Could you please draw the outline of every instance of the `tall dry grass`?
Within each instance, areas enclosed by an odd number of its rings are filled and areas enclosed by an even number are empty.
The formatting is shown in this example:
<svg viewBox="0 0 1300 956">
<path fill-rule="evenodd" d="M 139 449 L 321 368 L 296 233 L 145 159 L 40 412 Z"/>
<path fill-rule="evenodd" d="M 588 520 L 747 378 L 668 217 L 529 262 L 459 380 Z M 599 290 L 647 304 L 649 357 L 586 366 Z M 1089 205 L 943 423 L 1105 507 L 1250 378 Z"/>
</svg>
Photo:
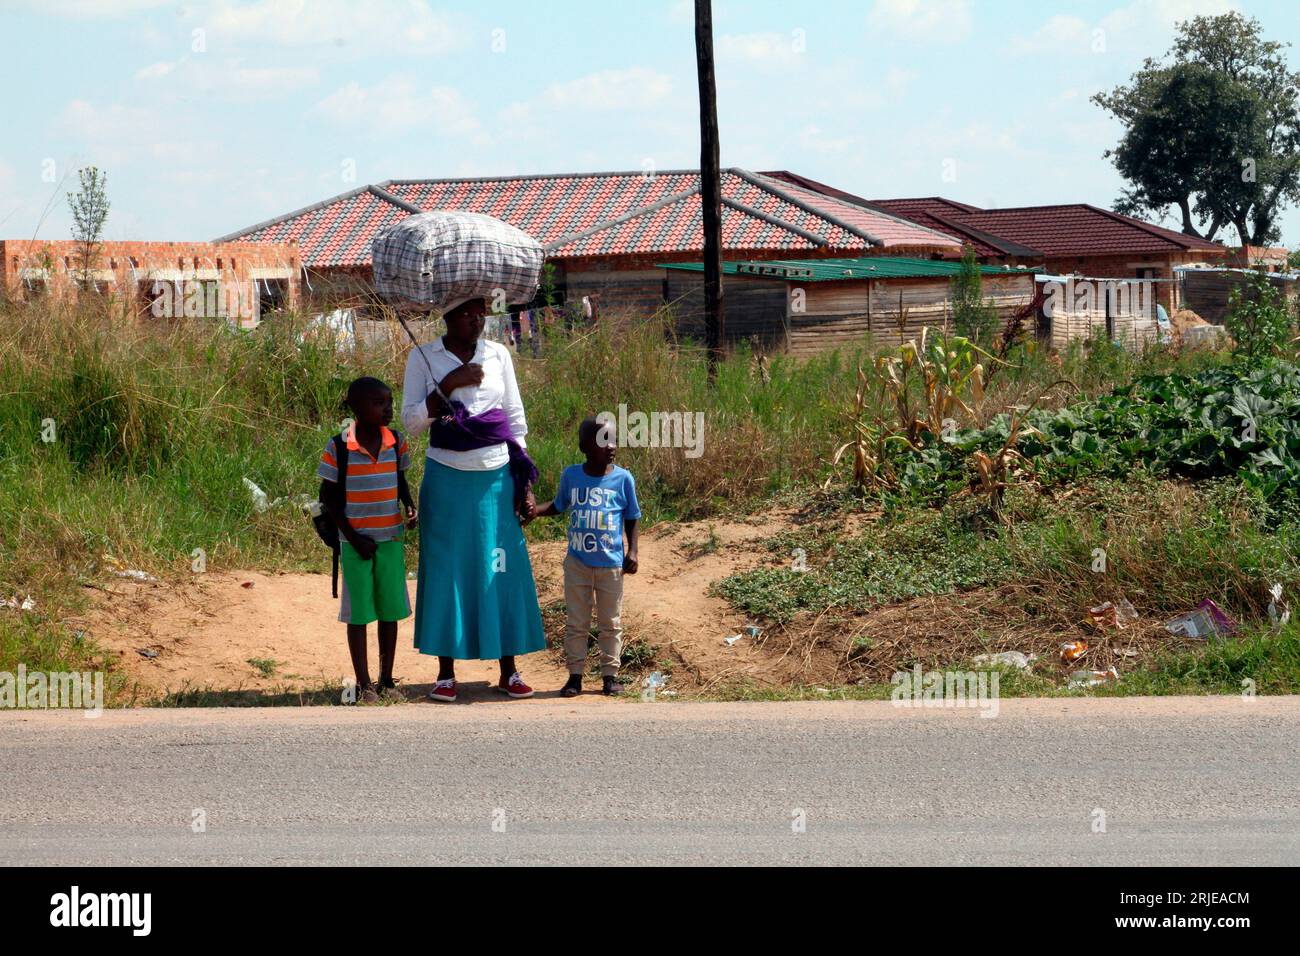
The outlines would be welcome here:
<svg viewBox="0 0 1300 956">
<path fill-rule="evenodd" d="M 0 597 L 34 595 L 44 616 L 33 623 L 0 611 L 0 666 L 40 644 L 36 634 L 80 598 L 79 584 L 125 566 L 163 575 L 188 573 L 195 549 L 202 549 L 209 568 L 324 568 L 327 562 L 305 518 L 291 505 L 259 512 L 243 483 L 248 477 L 272 499 L 316 494 L 316 459 L 346 413 L 340 405 L 348 381 L 360 374 L 378 375 L 400 390 L 408 349 L 404 331 L 390 323 L 356 349 L 339 350 L 332 337 L 311 331 L 306 316 L 276 315 L 252 331 L 234 331 L 217 320 L 137 318 L 110 300 L 0 302 Z M 742 347 L 721 364 L 715 387 L 707 381 L 703 352 L 694 343 L 676 341 L 668 315 L 646 321 L 549 332 L 539 359 L 524 351 L 516 362 L 530 423 L 529 447 L 541 470 L 539 497 L 553 493 L 561 468 L 577 460 L 576 426 L 583 417 L 627 405 L 630 411 L 704 413 L 703 455 L 690 459 L 682 448 L 625 448 L 620 459 L 637 477 L 647 521 L 761 507 L 764 496 L 821 480 L 847 427 L 857 363 L 870 354 L 870 345 L 798 362 L 777 354 L 761 365 Z M 1062 371 L 1034 354 L 998 378 L 1008 399 Z M 1112 380 L 1130 358 L 1076 358 L 1081 380 Z M 557 534 L 558 522 L 532 525 L 529 534 Z"/>
</svg>

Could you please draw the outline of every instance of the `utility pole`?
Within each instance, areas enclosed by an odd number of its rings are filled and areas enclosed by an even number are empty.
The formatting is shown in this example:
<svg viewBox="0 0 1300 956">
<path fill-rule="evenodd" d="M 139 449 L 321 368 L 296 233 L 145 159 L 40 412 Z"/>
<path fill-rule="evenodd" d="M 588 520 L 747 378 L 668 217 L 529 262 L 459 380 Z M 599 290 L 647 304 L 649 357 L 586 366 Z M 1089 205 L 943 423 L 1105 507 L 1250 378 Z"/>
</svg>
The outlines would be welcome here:
<svg viewBox="0 0 1300 956">
<path fill-rule="evenodd" d="M 722 273 L 720 162 L 712 31 L 711 0 L 695 0 L 695 37 L 700 110 L 701 151 L 700 170 L 704 252 L 703 271 L 705 323 L 709 382 L 714 381 L 718 364 L 721 360 L 724 325 Z"/>
</svg>

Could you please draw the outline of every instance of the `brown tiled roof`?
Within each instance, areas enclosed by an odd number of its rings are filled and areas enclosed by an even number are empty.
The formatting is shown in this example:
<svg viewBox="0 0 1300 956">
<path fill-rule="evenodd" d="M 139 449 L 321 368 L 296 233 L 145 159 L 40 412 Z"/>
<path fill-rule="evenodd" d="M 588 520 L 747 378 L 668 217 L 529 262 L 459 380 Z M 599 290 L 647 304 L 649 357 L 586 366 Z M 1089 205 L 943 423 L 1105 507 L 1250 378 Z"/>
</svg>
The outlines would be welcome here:
<svg viewBox="0 0 1300 956">
<path fill-rule="evenodd" d="M 415 212 L 437 209 L 461 209 L 495 216 L 531 234 L 555 257 L 605 256 L 641 253 L 693 253 L 703 249 L 699 173 L 694 170 L 671 170 L 648 175 L 640 171 L 473 179 L 396 180 L 368 186 L 229 235 L 224 240 L 299 241 L 303 263 L 313 268 L 368 265 L 371 240 L 378 229 Z M 788 182 L 733 168 L 722 171 L 724 250 L 814 251 L 861 255 L 871 250 L 921 250 L 951 254 L 961 247 L 952 237 L 884 211 L 874 210 Z"/>
</svg>

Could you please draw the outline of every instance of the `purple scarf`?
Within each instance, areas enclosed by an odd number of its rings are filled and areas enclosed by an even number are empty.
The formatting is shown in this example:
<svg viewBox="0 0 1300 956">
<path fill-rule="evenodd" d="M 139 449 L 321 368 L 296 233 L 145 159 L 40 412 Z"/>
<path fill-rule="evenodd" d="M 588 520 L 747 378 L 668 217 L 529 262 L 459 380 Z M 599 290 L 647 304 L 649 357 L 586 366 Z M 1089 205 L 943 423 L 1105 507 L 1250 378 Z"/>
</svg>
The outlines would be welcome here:
<svg viewBox="0 0 1300 956">
<path fill-rule="evenodd" d="M 503 443 L 507 444 L 510 472 L 514 483 L 516 507 L 520 506 L 528 490 L 538 477 L 538 471 L 534 463 L 514 437 L 505 411 L 500 408 L 493 408 L 477 415 L 470 415 L 463 402 L 451 400 L 452 413 L 433 420 L 429 433 L 430 446 L 456 451 L 468 451 Z"/>
</svg>

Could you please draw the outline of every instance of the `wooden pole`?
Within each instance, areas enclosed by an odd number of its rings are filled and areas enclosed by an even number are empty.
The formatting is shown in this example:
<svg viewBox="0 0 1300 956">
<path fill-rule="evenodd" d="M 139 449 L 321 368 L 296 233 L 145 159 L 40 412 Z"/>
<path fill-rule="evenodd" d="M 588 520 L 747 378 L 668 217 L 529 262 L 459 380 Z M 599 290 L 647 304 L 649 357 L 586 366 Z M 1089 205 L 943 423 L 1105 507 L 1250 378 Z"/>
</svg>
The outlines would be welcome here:
<svg viewBox="0 0 1300 956">
<path fill-rule="evenodd" d="M 720 152 L 717 118 L 712 32 L 711 0 L 695 0 L 695 34 L 700 113 L 701 149 L 700 171 L 704 257 L 704 307 L 709 380 L 713 381 L 721 358 L 724 329 L 721 229 Z"/>
</svg>

